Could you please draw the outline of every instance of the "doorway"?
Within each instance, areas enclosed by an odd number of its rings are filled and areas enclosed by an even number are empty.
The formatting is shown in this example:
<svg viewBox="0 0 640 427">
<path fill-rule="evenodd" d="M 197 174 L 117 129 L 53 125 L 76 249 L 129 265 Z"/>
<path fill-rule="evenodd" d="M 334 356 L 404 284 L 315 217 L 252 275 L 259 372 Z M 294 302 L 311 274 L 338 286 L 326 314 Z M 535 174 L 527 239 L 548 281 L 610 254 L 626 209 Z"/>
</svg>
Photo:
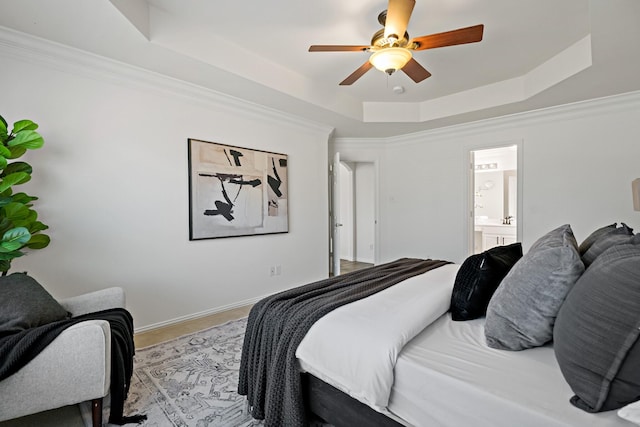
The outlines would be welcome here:
<svg viewBox="0 0 640 427">
<path fill-rule="evenodd" d="M 331 276 L 372 266 L 376 259 L 376 166 L 374 162 L 368 162 L 341 160 L 337 152 L 333 166 L 332 205 L 332 223 L 331 266 Z"/>
<path fill-rule="evenodd" d="M 496 246 L 503 246 L 519 241 L 521 234 L 520 208 L 521 204 L 521 170 L 520 163 L 521 144 L 510 144 L 503 146 L 473 150 L 469 150 L 469 192 L 468 197 L 470 209 L 469 234 L 469 254 L 475 254 L 480 253 Z"/>
</svg>

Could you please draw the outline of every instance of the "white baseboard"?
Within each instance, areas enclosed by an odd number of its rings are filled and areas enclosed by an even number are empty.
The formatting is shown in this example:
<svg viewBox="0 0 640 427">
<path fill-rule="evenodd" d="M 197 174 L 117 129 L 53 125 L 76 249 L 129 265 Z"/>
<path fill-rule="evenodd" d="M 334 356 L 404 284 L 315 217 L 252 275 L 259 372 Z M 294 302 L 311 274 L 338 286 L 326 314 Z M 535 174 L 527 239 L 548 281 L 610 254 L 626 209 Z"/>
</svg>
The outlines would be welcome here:
<svg viewBox="0 0 640 427">
<path fill-rule="evenodd" d="M 134 329 L 134 333 L 139 333 L 146 332 L 160 328 L 174 325 L 180 323 L 204 317 L 226 311 L 255 304 L 255 303 L 269 295 L 265 295 L 230 304 L 191 314 L 171 319 Z"/>
</svg>

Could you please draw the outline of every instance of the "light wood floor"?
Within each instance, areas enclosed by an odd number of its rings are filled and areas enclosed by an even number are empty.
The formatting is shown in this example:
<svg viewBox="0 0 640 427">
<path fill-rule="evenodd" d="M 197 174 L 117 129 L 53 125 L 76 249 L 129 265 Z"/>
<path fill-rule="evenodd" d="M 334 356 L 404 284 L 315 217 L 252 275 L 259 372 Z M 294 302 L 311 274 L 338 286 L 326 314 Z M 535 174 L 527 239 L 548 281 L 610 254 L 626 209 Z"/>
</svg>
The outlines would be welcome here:
<svg viewBox="0 0 640 427">
<path fill-rule="evenodd" d="M 140 333 L 134 335 L 134 339 L 135 345 L 138 349 L 173 339 L 178 337 L 214 326 L 222 324 L 228 321 L 237 319 L 248 316 L 251 306 L 245 306 L 199 318 Z"/>
<path fill-rule="evenodd" d="M 358 270 L 369 267 L 373 266 L 374 264 L 367 263 L 355 261 L 350 261 L 342 259 L 340 261 L 340 266 L 341 274 L 343 274 Z"/>
</svg>

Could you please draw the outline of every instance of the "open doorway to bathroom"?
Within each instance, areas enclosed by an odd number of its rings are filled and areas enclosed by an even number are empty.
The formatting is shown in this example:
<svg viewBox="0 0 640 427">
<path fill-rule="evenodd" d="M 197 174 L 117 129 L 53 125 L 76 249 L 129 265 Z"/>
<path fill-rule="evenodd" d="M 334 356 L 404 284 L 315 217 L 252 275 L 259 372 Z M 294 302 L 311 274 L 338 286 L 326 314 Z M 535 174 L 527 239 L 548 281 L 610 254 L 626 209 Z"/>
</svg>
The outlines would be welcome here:
<svg viewBox="0 0 640 427">
<path fill-rule="evenodd" d="M 518 143 L 494 148 L 471 150 L 470 155 L 470 217 L 471 221 L 469 241 L 471 253 L 480 253 L 493 247 L 511 244 L 519 240 L 518 211 L 519 201 L 521 196 L 518 183 L 519 178 L 518 167 L 519 162 L 518 149 Z"/>
</svg>

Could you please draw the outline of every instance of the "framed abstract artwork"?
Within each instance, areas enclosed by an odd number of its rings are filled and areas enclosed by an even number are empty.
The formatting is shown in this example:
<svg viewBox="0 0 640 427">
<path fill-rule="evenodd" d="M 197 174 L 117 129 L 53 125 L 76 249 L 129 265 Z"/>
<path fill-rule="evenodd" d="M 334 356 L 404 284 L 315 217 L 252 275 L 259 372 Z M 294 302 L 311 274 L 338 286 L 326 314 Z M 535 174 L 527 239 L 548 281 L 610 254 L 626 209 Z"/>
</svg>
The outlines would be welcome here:
<svg viewBox="0 0 640 427">
<path fill-rule="evenodd" d="M 288 155 L 249 149 L 193 139 L 188 139 L 189 197 L 189 226 L 190 240 L 194 240 L 288 232 Z"/>
</svg>

